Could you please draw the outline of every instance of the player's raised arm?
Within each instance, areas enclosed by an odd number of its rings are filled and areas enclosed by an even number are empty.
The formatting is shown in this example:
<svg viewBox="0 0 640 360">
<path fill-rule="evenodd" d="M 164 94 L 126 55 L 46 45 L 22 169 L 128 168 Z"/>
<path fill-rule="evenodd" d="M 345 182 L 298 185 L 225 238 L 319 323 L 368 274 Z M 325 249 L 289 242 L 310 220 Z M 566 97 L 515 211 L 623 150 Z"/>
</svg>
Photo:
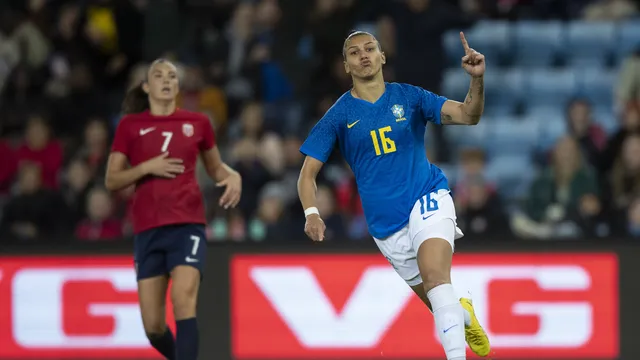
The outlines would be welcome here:
<svg viewBox="0 0 640 360">
<path fill-rule="evenodd" d="M 307 221 L 305 225 L 305 232 L 313 241 L 322 241 L 324 238 L 324 232 L 326 228 L 317 208 L 316 193 L 317 189 L 316 178 L 323 165 L 322 162 L 310 156 L 307 156 L 302 167 L 297 184 L 299 197 L 303 207 Z"/>
<path fill-rule="evenodd" d="M 212 148 L 201 152 L 203 162 L 209 176 L 216 181 L 217 186 L 226 188 L 220 199 L 219 204 L 226 209 L 230 207 L 235 207 L 240 201 L 242 190 L 242 180 L 240 174 L 225 163 L 223 162 L 217 146 L 213 146 Z"/>
<path fill-rule="evenodd" d="M 462 67 L 471 77 L 470 87 L 466 97 L 463 103 L 450 100 L 446 101 L 442 107 L 441 114 L 441 123 L 444 125 L 478 125 L 484 109 L 484 87 L 485 59 L 483 55 L 469 47 L 464 34 L 460 31 L 460 37 L 465 53 L 462 59 Z"/>
</svg>

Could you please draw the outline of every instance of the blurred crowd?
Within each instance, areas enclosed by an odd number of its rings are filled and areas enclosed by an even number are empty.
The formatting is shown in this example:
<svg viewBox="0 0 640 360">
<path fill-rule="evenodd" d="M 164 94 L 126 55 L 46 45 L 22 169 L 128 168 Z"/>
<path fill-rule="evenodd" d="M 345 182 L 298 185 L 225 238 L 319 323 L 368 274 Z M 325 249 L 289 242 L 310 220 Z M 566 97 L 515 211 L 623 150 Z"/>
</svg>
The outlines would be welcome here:
<svg viewBox="0 0 640 360">
<path fill-rule="evenodd" d="M 224 158 L 243 175 L 243 198 L 238 208 L 227 212 L 216 205 L 220 192 L 202 170 L 198 175 L 207 205 L 209 241 L 253 241 L 286 242 L 303 240 L 304 215 L 297 199 L 296 182 L 303 157 L 297 150 L 311 127 L 351 84 L 344 72 L 341 51 L 344 38 L 354 28 L 375 32 L 386 54 L 385 80 L 411 83 L 439 93 L 446 65 L 442 37 L 447 31 L 472 28 L 479 19 L 541 19 L 619 21 L 636 17 L 640 4 L 630 0 L 173 0 L 3 0 L 0 7 L 0 242 L 30 243 L 47 239 L 90 241 L 117 241 L 132 234 L 128 206 L 133 190 L 111 194 L 102 185 L 112 135 L 120 118 L 120 104 L 127 89 L 145 79 L 147 63 L 161 56 L 172 60 L 182 68 L 179 107 L 209 114 Z M 468 236 L 480 239 L 623 237 L 640 237 L 640 55 L 633 55 L 621 66 L 615 101 L 621 126 L 610 136 L 591 121 L 590 103 L 577 100 L 567 106 L 566 119 L 569 131 L 541 161 L 539 175 L 528 187 L 528 196 L 517 203 L 503 199 L 500 188 L 487 179 L 486 154 L 482 148 L 453 150 L 441 127 L 428 127 L 428 158 L 456 173 L 453 189 L 460 226 Z M 365 241 L 369 239 L 353 174 L 336 151 L 318 178 L 318 207 L 327 225 L 327 241 Z"/>
</svg>

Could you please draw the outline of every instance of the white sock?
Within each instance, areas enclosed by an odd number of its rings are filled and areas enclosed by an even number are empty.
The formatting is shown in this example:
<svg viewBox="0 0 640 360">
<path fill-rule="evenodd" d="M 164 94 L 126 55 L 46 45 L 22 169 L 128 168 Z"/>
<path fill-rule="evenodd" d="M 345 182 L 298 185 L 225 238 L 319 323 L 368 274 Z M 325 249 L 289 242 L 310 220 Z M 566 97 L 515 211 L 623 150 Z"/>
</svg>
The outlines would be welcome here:
<svg viewBox="0 0 640 360">
<path fill-rule="evenodd" d="M 464 308 L 463 309 L 464 319 L 464 323 L 467 327 L 471 325 L 471 316 L 469 312 Z"/>
<path fill-rule="evenodd" d="M 459 302 L 452 284 L 443 284 L 432 289 L 426 294 L 432 306 L 437 330 L 446 355 L 448 360 L 466 360 L 466 347 L 464 327 L 465 323 L 465 319 L 464 310 Z"/>
</svg>

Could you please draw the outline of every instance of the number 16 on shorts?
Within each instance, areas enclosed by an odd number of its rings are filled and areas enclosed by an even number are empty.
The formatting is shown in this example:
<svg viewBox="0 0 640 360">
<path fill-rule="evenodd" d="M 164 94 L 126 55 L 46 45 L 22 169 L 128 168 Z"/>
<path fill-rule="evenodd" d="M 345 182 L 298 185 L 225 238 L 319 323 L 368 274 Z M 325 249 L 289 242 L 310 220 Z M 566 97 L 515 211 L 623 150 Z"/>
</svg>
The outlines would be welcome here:
<svg viewBox="0 0 640 360">
<path fill-rule="evenodd" d="M 429 193 L 420 198 L 420 210 L 423 221 L 427 219 L 435 214 L 432 212 L 439 210 L 438 201 L 433 197 L 438 195 L 436 193 Z"/>
</svg>

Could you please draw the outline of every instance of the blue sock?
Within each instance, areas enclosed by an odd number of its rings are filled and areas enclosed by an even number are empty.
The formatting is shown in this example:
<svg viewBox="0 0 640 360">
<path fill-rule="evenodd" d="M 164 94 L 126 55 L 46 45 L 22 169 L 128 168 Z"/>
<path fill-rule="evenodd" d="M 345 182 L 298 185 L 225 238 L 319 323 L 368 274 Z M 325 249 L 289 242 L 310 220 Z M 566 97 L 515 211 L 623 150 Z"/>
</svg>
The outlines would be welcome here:
<svg viewBox="0 0 640 360">
<path fill-rule="evenodd" d="M 174 338 L 171 330 L 167 327 L 165 332 L 160 335 L 149 335 L 148 337 L 151 345 L 161 354 L 168 360 L 176 360 L 175 345 Z"/>
<path fill-rule="evenodd" d="M 176 321 L 177 329 L 177 360 L 197 360 L 199 340 L 199 336 L 196 318 L 185 319 Z"/>
</svg>

